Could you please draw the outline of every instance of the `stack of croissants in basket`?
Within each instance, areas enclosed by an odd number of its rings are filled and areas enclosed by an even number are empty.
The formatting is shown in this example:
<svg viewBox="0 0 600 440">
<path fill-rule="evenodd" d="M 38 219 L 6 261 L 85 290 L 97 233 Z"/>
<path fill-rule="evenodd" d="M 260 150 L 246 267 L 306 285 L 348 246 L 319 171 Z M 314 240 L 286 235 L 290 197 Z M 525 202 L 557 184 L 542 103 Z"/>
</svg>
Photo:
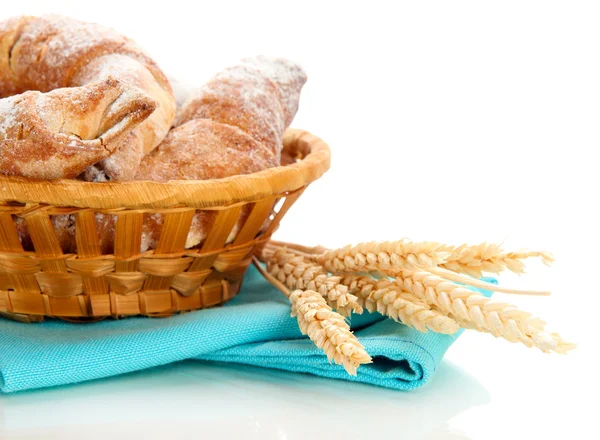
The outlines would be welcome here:
<svg viewBox="0 0 600 440">
<path fill-rule="evenodd" d="M 305 72 L 296 64 L 284 59 L 259 56 L 242 60 L 238 65 L 222 70 L 199 89 L 190 91 L 178 109 L 170 81 L 153 60 L 131 40 L 108 28 L 61 16 L 52 15 L 39 17 L 17 17 L 0 23 L 0 168 L 0 174 L 36 179 L 79 179 L 96 182 L 195 180 L 213 179 L 255 172 L 280 165 L 284 132 L 297 112 L 301 90 L 306 80 Z M 75 252 L 75 222 L 73 216 L 53 216 L 53 222 L 64 253 Z M 111 215 L 96 214 L 96 222 L 102 253 L 111 253 L 114 240 L 115 220 Z M 144 221 L 142 252 L 155 247 L 162 225 L 162 216 L 148 214 Z M 209 216 L 199 213 L 195 216 L 186 245 L 187 249 L 196 246 L 205 238 Z M 17 229 L 25 250 L 31 249 L 32 245 L 25 222 L 17 218 Z"/>
<path fill-rule="evenodd" d="M 252 173 L 281 164 L 284 132 L 295 116 L 306 75 L 297 64 L 281 58 L 253 57 L 218 73 L 203 86 L 176 99 L 170 81 L 154 61 L 131 40 L 110 29 L 60 16 L 18 17 L 0 22 L 0 174 L 18 179 L 77 179 L 93 182 L 204 180 Z M 545 331 L 545 323 L 530 314 L 469 289 L 465 285 L 509 293 L 528 293 L 503 289 L 479 280 L 483 273 L 499 273 L 503 268 L 522 273 L 524 257 L 540 257 L 546 262 L 553 260 L 549 254 L 540 252 L 507 253 L 493 245 L 451 247 L 435 243 L 402 242 L 371 243 L 334 250 L 287 245 L 271 241 L 264 246 L 256 262 L 259 271 L 288 296 L 301 329 L 332 359 L 354 375 L 358 365 L 372 361 L 352 332 L 344 317 L 368 308 L 422 331 L 452 334 L 463 328 L 478 330 L 545 351 L 565 352 L 574 346 Z M 56 215 L 51 218 L 64 253 L 76 253 L 75 221 L 72 215 Z M 99 212 L 94 218 L 102 254 L 113 253 L 116 218 Z M 161 232 L 162 216 L 144 213 L 141 252 L 154 249 Z M 199 211 L 194 217 L 185 248 L 195 248 L 205 239 L 210 218 Z M 34 250 L 25 221 L 15 217 L 15 225 L 24 250 Z M 234 227 L 227 242 L 233 241 L 239 229 Z"/>
</svg>

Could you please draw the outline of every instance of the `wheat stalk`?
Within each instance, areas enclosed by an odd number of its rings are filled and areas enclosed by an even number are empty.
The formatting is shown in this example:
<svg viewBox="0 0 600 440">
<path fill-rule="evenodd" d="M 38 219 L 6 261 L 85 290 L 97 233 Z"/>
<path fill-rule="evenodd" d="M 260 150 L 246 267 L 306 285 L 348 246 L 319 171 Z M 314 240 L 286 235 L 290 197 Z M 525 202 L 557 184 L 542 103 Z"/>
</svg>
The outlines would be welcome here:
<svg viewBox="0 0 600 440">
<path fill-rule="evenodd" d="M 479 278 L 485 273 L 493 273 L 497 274 L 507 269 L 515 273 L 520 274 L 524 273 L 525 266 L 522 260 L 537 257 L 541 258 L 544 264 L 549 265 L 555 260 L 550 253 L 542 251 L 528 251 L 506 252 L 502 250 L 500 245 L 484 243 L 474 246 L 462 245 L 457 247 L 445 246 L 440 249 L 448 253 L 446 261 L 439 266 L 458 273 L 464 273 Z"/>
<path fill-rule="evenodd" d="M 440 267 L 428 267 L 426 271 L 445 279 L 451 281 L 474 287 L 480 288 L 496 292 L 502 292 L 504 293 L 537 296 L 546 296 L 551 294 L 547 291 L 539 291 L 513 288 L 492 284 L 487 282 Z"/>
<path fill-rule="evenodd" d="M 299 253 L 275 246 L 269 246 L 263 254 L 267 263 L 267 271 L 279 281 L 287 286 L 290 290 L 297 289 L 304 290 L 308 289 L 318 291 L 327 299 L 330 306 L 347 316 L 350 312 L 350 307 L 357 313 L 362 313 L 362 307 L 366 307 L 371 312 L 375 311 L 426 333 L 428 328 L 436 332 L 447 334 L 452 334 L 458 331 L 459 327 L 456 322 L 437 311 L 432 310 L 427 304 L 412 294 L 401 290 L 398 286 L 388 280 L 376 280 L 367 276 L 359 276 L 347 277 L 342 280 L 339 276 L 331 276 L 315 263 L 307 261 L 306 257 Z M 360 292 L 359 297 L 353 295 Z"/>
<path fill-rule="evenodd" d="M 356 275 L 347 275 L 342 279 L 342 283 L 349 287 L 351 293 L 356 294 L 361 305 L 371 312 L 376 311 L 393 319 L 401 322 L 420 331 L 425 332 L 429 329 L 435 332 L 446 334 L 455 334 L 460 328 L 457 322 L 436 310 L 432 310 L 428 304 L 411 293 L 405 291 L 389 280 L 376 280 L 368 276 Z"/>
<path fill-rule="evenodd" d="M 437 307 L 443 312 L 452 317 L 463 327 L 488 332 L 513 342 L 520 342 L 529 347 L 537 347 L 545 352 L 552 351 L 563 353 L 574 347 L 574 345 L 563 341 L 559 335 L 547 333 L 544 329 L 545 323 L 531 314 L 506 303 L 494 301 L 478 293 L 460 286 L 429 272 L 404 270 L 396 276 L 396 281 L 400 287 L 414 294 L 428 303 Z"/>
<path fill-rule="evenodd" d="M 548 295 L 548 292 L 509 288 L 492 284 L 456 273 L 443 267 L 450 254 L 443 250 L 449 247 L 433 242 L 411 242 L 403 240 L 392 242 L 369 242 L 334 250 L 328 250 L 319 255 L 307 256 L 305 257 L 320 264 L 328 271 L 332 273 L 344 273 L 375 271 L 394 276 L 404 270 L 424 269 L 448 279 L 468 285 L 503 293 L 534 295 Z"/>
<path fill-rule="evenodd" d="M 313 290 L 294 290 L 289 297 L 292 307 L 292 316 L 296 316 L 301 332 L 307 335 L 314 342 L 316 346 L 324 351 L 330 361 L 343 366 L 350 375 L 356 375 L 357 368 L 362 364 L 371 363 L 372 359 L 351 331 L 344 318 L 332 310 L 320 293 Z"/>
<path fill-rule="evenodd" d="M 404 240 L 390 242 L 368 242 L 333 250 L 326 250 L 323 254 L 311 257 L 317 262 L 325 267 L 328 271 L 333 272 L 380 271 L 393 274 L 401 271 L 402 269 L 420 267 L 424 268 L 445 263 L 446 252 L 437 252 L 441 245 L 433 242 L 425 242 L 417 243 Z"/>
<path fill-rule="evenodd" d="M 551 254 L 544 252 L 503 252 L 498 245 L 483 244 L 476 246 L 451 247 L 434 243 L 410 243 L 403 240 L 398 242 L 369 243 L 332 250 L 320 248 L 292 247 L 292 252 L 298 262 L 322 264 L 321 270 L 331 272 L 338 286 L 342 284 L 349 288 L 347 293 L 356 295 L 358 304 L 372 311 L 376 311 L 423 331 L 428 328 L 441 333 L 453 333 L 460 327 L 486 332 L 513 342 L 519 342 L 529 347 L 536 347 L 545 352 L 552 351 L 563 353 L 574 348 L 574 344 L 566 343 L 558 334 L 545 331 L 545 323 L 538 318 L 509 304 L 491 300 L 456 283 L 463 284 L 500 292 L 544 295 L 548 292 L 527 291 L 496 286 L 464 275 L 479 275 L 483 272 L 496 273 L 506 269 L 519 273 L 523 271 L 523 258 L 540 257 L 546 265 L 553 261 Z M 279 271 L 289 275 L 294 269 L 279 267 Z M 397 277 L 393 282 L 388 279 L 389 275 Z M 341 280 L 334 276 L 343 275 Z M 280 248 L 278 244 L 271 248 Z"/>
<path fill-rule="evenodd" d="M 267 271 L 291 290 L 313 290 L 318 292 L 326 299 L 328 304 L 344 316 L 349 316 L 351 312 L 362 313 L 363 309 L 357 302 L 357 297 L 348 292 L 348 287 L 340 283 L 341 279 L 339 276 L 331 276 L 320 266 L 313 262 L 308 261 L 302 256 L 289 252 L 284 248 L 279 248 L 266 257 Z"/>
</svg>

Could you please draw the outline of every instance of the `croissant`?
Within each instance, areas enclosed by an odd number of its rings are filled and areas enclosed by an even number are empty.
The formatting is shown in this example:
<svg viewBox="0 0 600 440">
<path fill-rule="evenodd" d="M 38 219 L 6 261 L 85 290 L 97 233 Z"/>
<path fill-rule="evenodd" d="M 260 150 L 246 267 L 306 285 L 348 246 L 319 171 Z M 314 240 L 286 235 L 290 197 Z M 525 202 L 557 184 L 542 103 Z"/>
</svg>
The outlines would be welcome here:
<svg viewBox="0 0 600 440">
<path fill-rule="evenodd" d="M 207 119 L 194 119 L 170 131 L 164 142 L 154 151 L 145 157 L 136 176 L 136 180 L 148 180 L 165 182 L 171 180 L 205 180 L 255 172 L 278 165 L 275 155 L 270 150 L 238 128 L 230 125 L 223 124 Z"/>
<path fill-rule="evenodd" d="M 31 91 L 0 100 L 0 170 L 7 175 L 17 175 L 46 180 L 75 177 L 88 167 L 108 156 L 124 142 L 132 129 L 149 117 L 156 107 L 156 102 L 139 90 L 126 87 L 117 80 L 109 76 L 106 80 L 79 87 L 59 89 L 46 93 Z"/>
<path fill-rule="evenodd" d="M 197 180 L 212 179 L 251 173 L 279 165 L 283 143 L 283 133 L 291 122 L 298 108 L 301 89 L 306 81 L 306 74 L 299 66 L 287 60 L 262 56 L 243 60 L 240 65 L 226 69 L 218 74 L 189 98 L 178 113 L 174 128 L 160 146 L 143 159 L 136 180 L 166 181 L 171 180 Z M 205 213 L 198 213 L 194 218 L 186 244 L 187 248 L 196 246 L 204 240 L 209 229 L 211 217 Z M 144 220 L 143 251 L 156 245 L 162 225 L 162 216 L 153 214 Z M 228 241 L 232 241 L 249 213 L 247 209 L 242 211 L 240 220 L 229 236 Z"/>
<path fill-rule="evenodd" d="M 50 15 L 41 17 L 19 17 L 0 22 L 0 97 L 11 97 L 1 101 L 2 117 L 0 127 L 0 137 L 3 147 L 2 153 L 13 149 L 23 122 L 16 113 L 16 104 L 29 105 L 28 114 L 34 114 L 36 110 L 30 90 L 53 93 L 54 105 L 46 108 L 49 113 L 36 122 L 59 121 L 64 113 L 58 102 L 64 102 L 75 92 L 69 92 L 69 88 L 93 88 L 97 82 L 104 83 L 116 77 L 121 83 L 122 99 L 130 98 L 134 104 L 128 106 L 142 115 L 152 109 L 145 117 L 136 116 L 105 119 L 102 129 L 109 132 L 111 122 L 121 135 L 113 140 L 108 151 L 97 156 L 82 149 L 85 159 L 76 163 L 60 164 L 58 155 L 52 165 L 60 165 L 57 170 L 50 170 L 44 150 L 49 147 L 52 151 L 62 150 L 65 143 L 77 142 L 78 132 L 67 133 L 59 128 L 58 132 L 64 135 L 49 137 L 36 151 L 26 147 L 27 154 L 18 156 L 31 164 L 25 169 L 6 161 L 0 167 L 0 172 L 39 178 L 71 178 L 85 171 L 84 177 L 88 180 L 132 180 L 143 156 L 160 144 L 170 129 L 175 115 L 175 102 L 168 80 L 153 60 L 130 40 L 108 28 L 60 16 Z M 73 125 L 84 124 L 97 117 L 83 105 L 80 112 L 72 113 Z M 53 132 L 53 128 L 43 126 L 39 129 Z M 93 156 L 97 165 L 90 167 Z M 23 93 L 24 97 L 13 96 Z M 122 108 L 129 107 L 121 102 Z M 122 121 L 129 121 L 124 127 Z"/>
<path fill-rule="evenodd" d="M 279 161 L 282 148 L 283 133 L 290 124 L 298 109 L 300 92 L 307 78 L 303 70 L 296 64 L 284 59 L 260 56 L 242 60 L 241 64 L 229 68 L 219 73 L 189 98 L 177 115 L 174 126 L 179 126 L 189 121 L 202 118 L 237 127 L 254 139 L 268 148 Z"/>
</svg>

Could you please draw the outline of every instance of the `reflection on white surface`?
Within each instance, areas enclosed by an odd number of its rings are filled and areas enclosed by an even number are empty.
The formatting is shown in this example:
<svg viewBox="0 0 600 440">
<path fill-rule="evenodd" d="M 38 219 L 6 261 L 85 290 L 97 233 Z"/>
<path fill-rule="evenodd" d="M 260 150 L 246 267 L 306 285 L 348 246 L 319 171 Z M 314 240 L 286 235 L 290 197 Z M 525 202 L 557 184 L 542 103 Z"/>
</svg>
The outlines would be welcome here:
<svg viewBox="0 0 600 440">
<path fill-rule="evenodd" d="M 448 420 L 472 407 L 490 402 L 488 393 L 472 376 L 449 362 L 443 363 L 429 386 L 413 392 L 402 392 L 296 374 L 245 367 L 187 361 L 138 373 L 66 387 L 0 396 L 0 405 L 2 417 L 1 438 L 63 438 L 85 434 L 85 438 L 123 437 L 164 438 L 197 438 L 304 439 L 318 434 L 321 438 L 353 438 L 375 433 L 390 438 L 462 439 L 467 438 L 448 428 Z"/>
</svg>

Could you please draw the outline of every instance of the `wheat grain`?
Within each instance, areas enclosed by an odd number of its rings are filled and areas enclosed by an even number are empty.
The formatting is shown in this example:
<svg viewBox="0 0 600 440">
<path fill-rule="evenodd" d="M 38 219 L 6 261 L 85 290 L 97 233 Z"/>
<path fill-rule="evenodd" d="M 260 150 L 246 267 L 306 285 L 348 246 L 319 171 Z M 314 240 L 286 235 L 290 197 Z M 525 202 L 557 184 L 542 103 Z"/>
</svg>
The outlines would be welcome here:
<svg viewBox="0 0 600 440">
<path fill-rule="evenodd" d="M 542 251 L 528 251 L 506 252 L 502 250 L 500 245 L 484 243 L 474 246 L 462 245 L 458 247 L 445 246 L 440 249 L 447 252 L 446 262 L 439 266 L 453 271 L 470 275 L 479 278 L 485 273 L 493 273 L 497 274 L 507 269 L 518 274 L 524 273 L 525 266 L 522 260 L 537 257 L 541 258 L 543 263 L 547 265 L 551 264 L 555 260 L 550 253 Z"/>
<path fill-rule="evenodd" d="M 445 263 L 446 252 L 437 252 L 441 245 L 433 242 L 412 242 L 404 240 L 390 242 L 369 242 L 334 250 L 329 250 L 320 255 L 313 256 L 313 260 L 324 266 L 327 271 L 334 272 L 379 271 L 392 274 L 400 272 L 403 268 L 428 267 Z"/>
<path fill-rule="evenodd" d="M 313 290 L 318 292 L 326 299 L 328 304 L 344 316 L 349 316 L 352 311 L 356 313 L 362 313 L 362 308 L 357 301 L 357 297 L 349 293 L 347 287 L 340 283 L 341 279 L 339 276 L 331 276 L 320 266 L 313 262 L 308 261 L 303 257 L 289 252 L 284 248 L 280 248 L 271 253 L 266 259 L 267 265 L 267 271 L 291 290 L 299 289 L 302 290 Z"/>
<path fill-rule="evenodd" d="M 403 240 L 402 241 L 378 243 L 374 242 L 364 243 L 354 246 L 347 246 L 340 249 L 326 251 L 319 255 L 305 255 L 305 258 L 319 263 L 328 271 L 334 273 L 344 272 L 349 273 L 361 271 L 377 271 L 393 277 L 405 269 L 413 270 L 421 268 L 461 283 L 499 292 L 515 294 L 538 295 L 546 295 L 550 293 L 510 288 L 499 286 L 453 272 L 441 266 L 445 263 L 449 253 L 444 251 L 447 247 L 434 242 L 424 242 L 416 243 Z"/>
<path fill-rule="evenodd" d="M 546 323 L 527 312 L 523 311 L 512 305 L 492 300 L 480 294 L 426 271 L 415 271 L 405 270 L 396 277 L 396 281 L 400 287 L 414 294 L 428 303 L 437 307 L 443 312 L 455 318 L 462 327 L 485 331 L 513 342 L 518 341 L 530 347 L 537 347 L 543 351 L 555 351 L 561 353 L 570 350 L 574 346 L 564 341 L 556 334 L 547 333 L 544 329 Z"/>
<path fill-rule="evenodd" d="M 371 312 L 376 311 L 393 319 L 401 322 L 420 331 L 425 332 L 429 329 L 436 332 L 446 334 L 455 334 L 459 329 L 457 322 L 436 310 L 432 310 L 428 304 L 411 293 L 404 291 L 396 284 L 388 280 L 376 280 L 368 276 L 356 275 L 347 275 L 340 281 L 349 288 L 351 293 L 356 294 L 361 305 Z"/>
<path fill-rule="evenodd" d="M 344 318 L 332 310 L 320 293 L 312 290 L 294 290 L 289 297 L 292 307 L 292 316 L 296 316 L 301 332 L 307 335 L 314 342 L 316 346 L 324 351 L 330 361 L 343 366 L 350 375 L 356 375 L 357 368 L 362 364 L 371 363 L 372 359 L 350 329 Z"/>
</svg>

